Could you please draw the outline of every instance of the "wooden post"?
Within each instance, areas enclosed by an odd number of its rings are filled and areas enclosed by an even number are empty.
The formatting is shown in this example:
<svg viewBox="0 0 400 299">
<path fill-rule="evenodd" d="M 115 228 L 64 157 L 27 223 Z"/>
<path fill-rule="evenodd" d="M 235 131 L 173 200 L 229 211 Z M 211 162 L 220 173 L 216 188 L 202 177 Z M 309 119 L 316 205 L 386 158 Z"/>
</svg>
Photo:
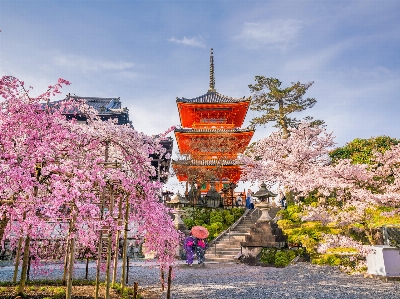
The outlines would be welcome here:
<svg viewBox="0 0 400 299">
<path fill-rule="evenodd" d="M 27 270 L 29 254 L 30 240 L 29 234 L 25 239 L 24 250 L 22 266 L 21 273 L 21 277 L 17 293 L 19 294 L 23 294 L 26 281 Z"/>
<path fill-rule="evenodd" d="M 138 291 L 138 282 L 134 282 L 134 289 L 133 298 L 136 299 L 137 299 Z"/>
<path fill-rule="evenodd" d="M 169 266 L 168 276 L 167 295 L 167 299 L 170 299 L 171 282 L 172 280 L 172 266 Z"/>
<path fill-rule="evenodd" d="M 16 283 L 18 273 L 18 269 L 21 255 L 21 250 L 23 238 L 21 236 L 19 239 L 16 255 L 14 271 L 13 279 L 13 283 Z"/>
<path fill-rule="evenodd" d="M 122 273 L 120 283 L 121 281 L 121 289 L 122 293 L 123 293 L 125 285 L 126 269 L 125 270 L 126 265 L 127 253 L 127 235 L 128 231 L 129 211 L 129 199 L 127 195 L 126 200 L 126 204 L 124 222 L 125 220 L 124 233 L 123 249 L 122 264 Z"/>
</svg>

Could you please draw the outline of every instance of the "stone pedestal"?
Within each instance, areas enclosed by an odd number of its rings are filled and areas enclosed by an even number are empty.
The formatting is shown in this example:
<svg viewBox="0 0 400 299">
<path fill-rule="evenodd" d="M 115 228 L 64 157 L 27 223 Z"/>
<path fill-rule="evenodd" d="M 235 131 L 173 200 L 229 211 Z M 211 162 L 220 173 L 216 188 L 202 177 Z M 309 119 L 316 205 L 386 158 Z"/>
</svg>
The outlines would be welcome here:
<svg viewBox="0 0 400 299">
<path fill-rule="evenodd" d="M 261 215 L 259 219 L 258 218 L 257 223 L 260 222 L 262 222 L 271 221 L 272 219 L 269 214 L 268 212 L 270 209 L 270 205 L 262 202 L 262 203 L 257 204 L 256 207 L 260 209 L 262 214 Z"/>
<path fill-rule="evenodd" d="M 258 209 L 261 206 L 262 215 L 258 221 L 250 229 L 250 234 L 245 236 L 245 241 L 241 243 L 243 256 L 241 260 L 245 263 L 254 264 L 258 263 L 259 259 L 259 255 L 264 247 L 268 247 L 281 248 L 286 245 L 286 236 L 283 235 L 282 231 L 269 215 L 268 213 L 269 209 L 269 204 L 263 204 L 258 205 Z"/>
</svg>

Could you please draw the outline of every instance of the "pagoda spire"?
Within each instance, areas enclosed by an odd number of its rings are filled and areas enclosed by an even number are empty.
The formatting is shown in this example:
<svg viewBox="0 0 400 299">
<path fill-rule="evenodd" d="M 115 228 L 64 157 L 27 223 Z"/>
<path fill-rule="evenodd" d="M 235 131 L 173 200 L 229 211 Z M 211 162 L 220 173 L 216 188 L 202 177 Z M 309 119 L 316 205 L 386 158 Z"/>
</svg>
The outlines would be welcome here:
<svg viewBox="0 0 400 299">
<path fill-rule="evenodd" d="M 214 48 L 211 48 L 210 61 L 210 81 L 209 88 L 208 92 L 216 92 L 215 86 L 214 69 L 213 49 Z"/>
</svg>

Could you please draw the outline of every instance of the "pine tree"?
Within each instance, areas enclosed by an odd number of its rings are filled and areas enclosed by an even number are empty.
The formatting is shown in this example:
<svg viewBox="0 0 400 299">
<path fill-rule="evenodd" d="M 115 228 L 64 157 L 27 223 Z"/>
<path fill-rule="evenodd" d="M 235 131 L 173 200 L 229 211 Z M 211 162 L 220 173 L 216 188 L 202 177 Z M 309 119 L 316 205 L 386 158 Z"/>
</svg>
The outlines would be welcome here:
<svg viewBox="0 0 400 299">
<path fill-rule="evenodd" d="M 261 111 L 265 113 L 260 116 L 253 118 L 251 122 L 251 126 L 262 125 L 271 122 L 276 122 L 275 126 L 282 130 L 286 139 L 289 134 L 289 127 L 296 127 L 301 122 L 295 118 L 289 117 L 290 114 L 294 112 L 299 112 L 314 106 L 316 102 L 315 98 L 308 98 L 304 99 L 303 97 L 307 90 L 314 82 L 310 82 L 303 84 L 299 82 L 292 83 L 292 86 L 285 88 L 281 88 L 282 82 L 275 78 L 267 78 L 263 76 L 256 76 L 255 78 L 256 84 L 252 85 L 253 84 L 248 85 L 252 94 L 252 99 L 250 109 L 256 111 Z M 306 117 L 304 121 L 310 122 L 314 125 L 322 125 L 324 122 L 320 120 L 313 120 L 312 117 Z"/>
</svg>

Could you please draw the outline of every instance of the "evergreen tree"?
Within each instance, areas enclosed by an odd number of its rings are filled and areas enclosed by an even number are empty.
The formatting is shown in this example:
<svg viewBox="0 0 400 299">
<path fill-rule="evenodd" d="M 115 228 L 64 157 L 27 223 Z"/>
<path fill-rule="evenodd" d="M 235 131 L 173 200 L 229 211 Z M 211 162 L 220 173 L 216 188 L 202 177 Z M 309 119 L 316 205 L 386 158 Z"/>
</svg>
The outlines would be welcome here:
<svg viewBox="0 0 400 299">
<path fill-rule="evenodd" d="M 289 136 L 289 127 L 296 127 L 301 121 L 288 116 L 294 112 L 299 112 L 314 106 L 316 102 L 315 98 L 308 98 L 304 99 L 303 97 L 307 90 L 314 82 L 311 82 L 303 84 L 299 82 L 295 83 L 292 83 L 292 86 L 285 88 L 281 88 L 282 82 L 275 78 L 267 78 L 263 76 L 256 76 L 255 78 L 256 84 L 250 84 L 249 87 L 252 94 L 252 99 L 250 107 L 251 110 L 265 112 L 259 117 L 254 117 L 250 124 L 253 126 L 265 124 L 272 121 L 276 122 L 275 126 L 281 129 L 285 138 Z M 304 121 L 310 122 L 314 125 L 321 125 L 325 122 L 318 120 L 313 120 L 312 117 L 306 117 Z"/>
</svg>

